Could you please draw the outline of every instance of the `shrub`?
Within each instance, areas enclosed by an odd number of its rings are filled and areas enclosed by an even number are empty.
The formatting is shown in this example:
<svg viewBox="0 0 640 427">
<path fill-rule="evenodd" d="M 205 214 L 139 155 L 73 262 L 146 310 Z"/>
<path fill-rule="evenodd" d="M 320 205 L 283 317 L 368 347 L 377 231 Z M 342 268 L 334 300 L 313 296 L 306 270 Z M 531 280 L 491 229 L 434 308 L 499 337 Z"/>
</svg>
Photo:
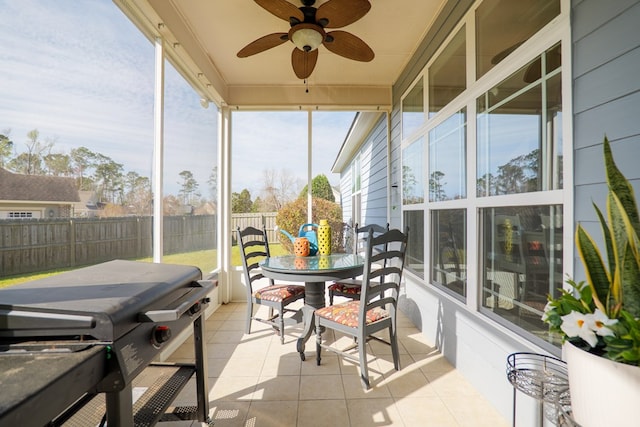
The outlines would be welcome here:
<svg viewBox="0 0 640 427">
<path fill-rule="evenodd" d="M 318 224 L 320 219 L 327 219 L 332 230 L 332 252 L 344 252 L 343 239 L 344 224 L 342 221 L 342 211 L 340 205 L 320 198 L 312 197 L 313 215 L 312 222 Z M 297 236 L 301 225 L 307 223 L 307 198 L 300 198 L 287 204 L 280 209 L 276 217 L 276 223 L 279 228 L 285 230 L 295 237 Z M 283 246 L 292 253 L 293 246 L 289 239 L 280 232 L 278 237 Z"/>
</svg>

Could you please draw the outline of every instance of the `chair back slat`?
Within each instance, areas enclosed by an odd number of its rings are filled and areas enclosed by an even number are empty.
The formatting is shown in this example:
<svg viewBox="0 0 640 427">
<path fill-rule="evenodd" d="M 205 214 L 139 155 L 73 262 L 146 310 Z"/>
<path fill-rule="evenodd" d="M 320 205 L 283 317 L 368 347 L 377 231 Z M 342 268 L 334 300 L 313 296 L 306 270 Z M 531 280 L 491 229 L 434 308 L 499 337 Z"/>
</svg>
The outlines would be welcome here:
<svg viewBox="0 0 640 427">
<path fill-rule="evenodd" d="M 373 308 L 382 307 L 395 311 L 401 282 L 408 239 L 408 226 L 404 233 L 397 229 L 389 230 L 378 236 L 374 236 L 374 231 L 370 228 L 366 241 L 365 259 L 361 294 L 359 320 L 362 324 L 361 327 L 365 327 L 366 313 Z M 375 248 L 383 248 L 378 252 L 374 252 Z"/>
<path fill-rule="evenodd" d="M 250 299 L 253 292 L 253 283 L 266 277 L 261 272 L 259 262 L 263 259 L 270 256 L 267 233 L 264 226 L 262 230 L 254 227 L 249 226 L 242 230 L 238 227 L 236 231 L 237 235 L 238 244 L 240 251 L 248 296 Z M 275 282 L 269 278 L 269 282 L 272 286 Z"/>
</svg>

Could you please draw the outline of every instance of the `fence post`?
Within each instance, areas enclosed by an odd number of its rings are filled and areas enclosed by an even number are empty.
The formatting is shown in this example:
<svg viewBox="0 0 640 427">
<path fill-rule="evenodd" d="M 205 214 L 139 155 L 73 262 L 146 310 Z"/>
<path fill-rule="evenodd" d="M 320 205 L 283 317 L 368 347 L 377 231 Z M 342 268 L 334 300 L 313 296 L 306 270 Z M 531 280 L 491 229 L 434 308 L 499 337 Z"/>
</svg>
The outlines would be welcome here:
<svg viewBox="0 0 640 427">
<path fill-rule="evenodd" d="M 76 262 L 75 255 L 76 238 L 75 225 L 73 219 L 69 219 L 69 243 L 70 247 L 69 252 L 70 267 L 74 267 Z"/>
</svg>

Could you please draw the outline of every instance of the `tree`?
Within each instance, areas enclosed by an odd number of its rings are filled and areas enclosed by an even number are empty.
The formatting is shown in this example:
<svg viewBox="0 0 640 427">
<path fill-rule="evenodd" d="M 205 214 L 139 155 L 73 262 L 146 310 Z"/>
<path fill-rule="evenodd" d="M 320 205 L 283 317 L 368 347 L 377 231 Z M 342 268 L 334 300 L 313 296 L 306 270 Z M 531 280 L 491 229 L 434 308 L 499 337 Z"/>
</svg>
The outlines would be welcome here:
<svg viewBox="0 0 640 427">
<path fill-rule="evenodd" d="M 278 211 L 287 203 L 295 199 L 301 185 L 298 179 L 290 174 L 287 170 L 283 169 L 279 173 L 272 169 L 263 171 L 263 185 L 260 196 L 262 203 L 261 211 L 267 212 Z"/>
<path fill-rule="evenodd" d="M 211 200 L 215 202 L 216 200 L 217 202 L 217 190 L 218 174 L 218 170 L 217 166 L 214 166 L 207 182 L 210 186 L 210 190 Z"/>
<path fill-rule="evenodd" d="M 48 175 L 59 176 L 69 176 L 73 173 L 71 164 L 71 160 L 70 156 L 65 154 L 59 153 L 49 153 L 43 157 L 44 162 L 46 170 Z"/>
<path fill-rule="evenodd" d="M 70 155 L 73 170 L 78 180 L 78 190 L 88 190 L 92 187 L 85 185 L 85 176 L 88 169 L 93 166 L 97 155 L 87 148 L 85 147 L 79 147 L 71 150 Z"/>
<path fill-rule="evenodd" d="M 50 151 L 54 144 L 55 143 L 51 141 L 43 144 L 39 139 L 39 132 L 36 128 L 27 133 L 27 142 L 25 143 L 27 147 L 26 157 L 23 166 L 27 168 L 21 172 L 30 175 L 43 174 L 42 163 L 43 153 Z"/>
<path fill-rule="evenodd" d="M 324 199 L 335 203 L 335 197 L 331 186 L 328 179 L 324 174 L 320 174 L 313 178 L 311 183 L 312 185 L 312 197 L 316 197 Z M 299 196 L 306 199 L 308 190 L 308 185 L 305 185 Z"/>
<path fill-rule="evenodd" d="M 120 196 L 120 203 L 122 202 L 123 180 L 123 165 L 114 161 L 110 157 L 100 154 L 96 154 L 96 163 L 94 175 L 95 181 L 99 186 L 98 192 L 102 197 L 103 201 L 116 202 L 116 196 Z"/>
<path fill-rule="evenodd" d="M 240 193 L 234 192 L 232 194 L 232 213 L 248 213 L 252 211 L 252 204 L 250 192 L 246 189 L 243 189 Z"/>
<path fill-rule="evenodd" d="M 186 205 L 191 204 L 193 196 L 198 196 L 200 195 L 197 191 L 199 185 L 193 176 L 192 172 L 185 170 L 178 174 L 182 178 L 182 182 L 178 182 L 181 186 L 179 193 L 183 198 L 183 203 Z"/>
<path fill-rule="evenodd" d="M 434 171 L 431 175 L 429 182 L 430 196 L 431 201 L 441 201 L 446 200 L 446 194 L 443 188 L 446 183 L 442 181 L 444 177 L 444 173 L 440 171 Z"/>
<path fill-rule="evenodd" d="M 10 130 L 9 129 L 5 130 L 0 135 L 0 167 L 4 168 L 8 158 L 11 156 L 13 149 L 13 143 L 9 137 Z"/>
<path fill-rule="evenodd" d="M 125 195 L 125 203 L 128 207 L 131 213 L 138 215 L 146 215 L 151 213 L 151 203 L 152 197 L 151 186 L 149 178 L 140 176 L 138 173 L 131 171 L 126 174 L 124 181 Z"/>
</svg>

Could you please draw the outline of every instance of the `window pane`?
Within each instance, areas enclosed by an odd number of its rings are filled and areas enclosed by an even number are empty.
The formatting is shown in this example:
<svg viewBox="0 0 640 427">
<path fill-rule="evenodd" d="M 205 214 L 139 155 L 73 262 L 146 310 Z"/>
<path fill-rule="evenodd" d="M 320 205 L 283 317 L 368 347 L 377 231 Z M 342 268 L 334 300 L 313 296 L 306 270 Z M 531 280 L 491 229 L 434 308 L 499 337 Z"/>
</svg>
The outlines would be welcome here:
<svg viewBox="0 0 640 427">
<path fill-rule="evenodd" d="M 554 18 L 560 14 L 560 0 L 484 0 L 476 11 L 476 46 L 477 80 L 504 59 Z"/>
<path fill-rule="evenodd" d="M 548 293 L 556 297 L 563 283 L 562 206 L 546 206 L 509 207 L 481 209 L 482 236 L 480 253 L 485 255 L 481 261 L 482 305 L 496 314 L 523 329 L 549 342 L 557 344 L 556 338 L 549 335 L 548 326 L 542 322 L 541 318 Z"/>
<path fill-rule="evenodd" d="M 409 226 L 409 233 L 411 237 L 408 241 L 405 264 L 406 268 L 421 277 L 424 277 L 424 238 L 425 234 L 424 225 L 424 211 L 420 210 L 416 210 L 414 211 L 404 211 L 403 218 L 404 226 Z"/>
<path fill-rule="evenodd" d="M 402 155 L 402 193 L 404 205 L 415 204 L 424 202 L 423 168 L 424 138 L 421 138 L 404 149 Z"/>
<path fill-rule="evenodd" d="M 421 78 L 402 101 L 402 126 L 403 138 L 405 138 L 424 123 L 425 118 L 424 113 L 424 99 L 423 80 Z"/>
<path fill-rule="evenodd" d="M 466 50 L 465 27 L 463 26 L 429 68 L 429 117 L 431 117 L 457 96 L 465 90 L 466 86 Z"/>
<path fill-rule="evenodd" d="M 461 296 L 466 297 L 466 210 L 460 209 L 458 210 L 440 210 L 431 212 L 431 233 L 432 239 L 431 246 L 431 281 L 444 287 Z"/>
<path fill-rule="evenodd" d="M 466 198 L 466 109 L 463 109 L 429 132 L 429 201 L 439 201 Z"/>
<path fill-rule="evenodd" d="M 217 267 L 216 236 L 217 142 L 217 112 L 213 103 L 206 109 L 201 104 L 201 97 L 167 61 L 165 67 L 165 111 L 164 130 L 165 134 L 164 161 L 164 227 L 163 262 L 177 264 L 196 265 L 206 275 Z"/>
<path fill-rule="evenodd" d="M 561 104 L 561 78 L 557 70 L 551 77 L 541 73 L 541 56 L 524 67 L 477 99 L 477 193 L 479 197 L 485 196 L 511 194 L 562 188 L 562 175 Z M 557 51 L 555 46 L 549 52 Z"/>
</svg>

